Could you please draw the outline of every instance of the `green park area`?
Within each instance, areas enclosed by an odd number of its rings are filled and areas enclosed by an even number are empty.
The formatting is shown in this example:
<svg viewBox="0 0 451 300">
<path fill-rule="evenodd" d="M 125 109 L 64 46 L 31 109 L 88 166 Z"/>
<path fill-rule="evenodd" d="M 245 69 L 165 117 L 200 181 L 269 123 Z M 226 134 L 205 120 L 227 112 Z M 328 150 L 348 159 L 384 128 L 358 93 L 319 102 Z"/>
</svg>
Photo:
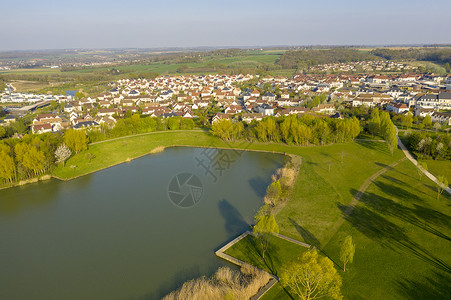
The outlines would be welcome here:
<svg viewBox="0 0 451 300">
<path fill-rule="evenodd" d="M 318 249 L 320 253 L 333 261 L 343 280 L 342 292 L 345 299 L 450 299 L 451 260 L 450 249 L 451 226 L 450 196 L 444 192 L 438 197 L 436 185 L 425 176 L 419 176 L 417 169 L 398 148 L 392 155 L 385 143 L 374 141 L 361 141 L 323 146 L 303 147 L 272 143 L 249 143 L 237 142 L 227 143 L 203 131 L 186 131 L 159 132 L 139 136 L 127 137 L 90 145 L 88 150 L 75 155 L 67 161 L 65 167 L 59 166 L 53 173 L 60 178 L 69 178 L 85 174 L 126 161 L 164 147 L 179 145 L 185 146 L 232 147 L 294 154 L 302 157 L 302 164 L 290 199 L 283 204 L 276 215 L 281 234 L 307 243 Z M 275 237 L 271 239 L 264 261 L 253 238 L 249 236 L 226 251 L 230 255 L 277 275 L 307 249 Z M 348 265 L 346 272 L 342 271 L 343 265 L 339 258 L 339 250 L 344 239 L 351 234 L 356 247 L 354 262 Z M 264 299 L 296 299 L 296 295 L 279 283 L 265 295 Z M 430 169 L 433 173 L 442 171 L 442 161 L 431 165 Z"/>
</svg>

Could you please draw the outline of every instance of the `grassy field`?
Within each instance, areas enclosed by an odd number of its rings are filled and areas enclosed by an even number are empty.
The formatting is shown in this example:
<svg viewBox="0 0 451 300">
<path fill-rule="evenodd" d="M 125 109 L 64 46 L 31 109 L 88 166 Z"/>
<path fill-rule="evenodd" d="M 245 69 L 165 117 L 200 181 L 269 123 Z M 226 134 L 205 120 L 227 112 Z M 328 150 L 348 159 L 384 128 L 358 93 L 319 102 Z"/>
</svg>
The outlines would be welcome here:
<svg viewBox="0 0 451 300">
<path fill-rule="evenodd" d="M 34 68 L 32 69 L 22 69 L 4 70 L 0 70 L 0 74 L 41 74 L 43 75 L 60 73 L 61 72 L 59 69 L 41 68 Z"/>
<path fill-rule="evenodd" d="M 450 249 L 451 223 L 450 196 L 443 194 L 438 201 L 436 189 L 432 181 L 423 176 L 420 182 L 415 166 L 405 160 L 376 179 L 368 188 L 350 215 L 343 220 L 343 214 L 356 192 L 368 177 L 403 157 L 402 151 L 396 150 L 392 157 L 384 143 L 368 141 L 360 141 L 350 143 L 316 147 L 298 147 L 272 143 L 232 144 L 237 147 L 258 150 L 292 153 L 302 156 L 303 162 L 291 199 L 276 216 L 281 233 L 316 246 L 336 263 L 339 270 L 342 266 L 338 258 L 340 244 L 347 235 L 352 235 L 356 245 L 355 262 L 349 265 L 347 272 L 340 271 L 343 278 L 343 293 L 346 299 L 444 299 L 450 296 L 451 253 Z M 55 175 L 66 178 L 92 172 L 150 152 L 157 147 L 175 145 L 230 147 L 225 143 L 203 131 L 181 132 L 173 131 L 133 137 L 91 145 L 88 151 L 75 155 L 63 166 L 55 170 Z M 275 274 L 279 274 L 283 267 L 306 249 L 275 238 L 266 261 L 260 259 L 251 236 L 228 250 L 228 254 L 252 263 Z M 277 284 L 264 299 L 290 299 L 289 292 Z M 89 151 L 96 156 L 90 164 L 86 156 Z M 78 166 L 72 170 L 71 165 Z"/>
<path fill-rule="evenodd" d="M 446 177 L 448 181 L 449 185 L 451 185 L 451 161 L 447 160 L 446 161 L 436 160 L 427 160 L 425 161 L 428 167 L 429 172 L 436 176 L 442 175 Z"/>
<path fill-rule="evenodd" d="M 451 197 L 443 194 L 438 202 L 434 183 L 423 176 L 420 182 L 415 166 L 408 161 L 404 161 L 378 178 L 369 187 L 354 210 L 337 230 L 332 230 L 335 223 L 341 218 L 349 200 L 356 192 L 359 186 L 372 172 L 388 163 L 384 143 L 369 142 L 374 146 L 373 151 L 362 151 L 357 144 L 337 145 L 327 147 L 302 149 L 304 161 L 293 197 L 277 216 L 278 222 L 282 233 L 314 245 L 335 262 L 337 268 L 341 269 L 342 265 L 339 260 L 339 248 L 346 235 L 352 235 L 356 246 L 355 262 L 349 265 L 347 272 L 340 271 L 343 278 L 343 292 L 345 299 L 445 299 L 451 297 L 451 254 L 450 250 L 451 222 L 451 210 L 448 204 Z M 366 161 L 345 162 L 356 174 L 348 173 L 348 167 L 332 168 L 330 173 L 318 159 L 330 155 L 335 147 L 347 147 L 348 153 L 364 157 Z M 228 250 L 229 254 L 268 270 L 259 257 L 254 243 L 244 240 Z M 279 257 L 271 270 L 274 274 L 278 274 L 294 258 L 303 251 L 284 249 L 292 253 L 281 253 L 277 241 L 273 243 L 276 251 L 269 257 Z M 290 299 L 295 296 L 278 284 L 263 299 Z M 402 156 L 398 150 L 392 159 L 398 159 Z M 358 169 L 364 169 L 369 173 L 363 174 Z M 373 164 L 375 167 L 371 172 L 369 164 Z"/>
<path fill-rule="evenodd" d="M 15 80 L 17 81 L 12 81 L 11 83 L 18 93 L 19 92 L 37 92 L 43 89 L 51 87 L 56 86 L 62 85 L 64 83 L 53 82 L 51 83 L 47 82 L 35 81 Z"/>
</svg>

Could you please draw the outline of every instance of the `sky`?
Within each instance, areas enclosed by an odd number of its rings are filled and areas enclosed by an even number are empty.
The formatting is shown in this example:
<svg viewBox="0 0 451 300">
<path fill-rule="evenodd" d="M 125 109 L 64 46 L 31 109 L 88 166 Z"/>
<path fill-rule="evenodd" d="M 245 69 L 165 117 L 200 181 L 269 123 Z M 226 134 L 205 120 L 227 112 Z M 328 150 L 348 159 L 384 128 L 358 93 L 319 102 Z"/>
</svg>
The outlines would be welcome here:
<svg viewBox="0 0 451 300">
<path fill-rule="evenodd" d="M 0 18 L 0 51 L 11 50 L 96 48 L 143 48 L 211 46 L 218 47 L 244 47 L 285 45 L 289 46 L 306 45 L 382 45 L 451 43 L 451 18 L 449 14 L 451 10 L 451 0 L 380 0 L 376 1 L 354 0 L 318 0 L 314 1 L 294 0 L 240 0 L 205 1 L 197 0 L 178 1 L 174 0 L 107 0 L 39 0 L 14 0 L 2 4 L 2 14 Z"/>
</svg>

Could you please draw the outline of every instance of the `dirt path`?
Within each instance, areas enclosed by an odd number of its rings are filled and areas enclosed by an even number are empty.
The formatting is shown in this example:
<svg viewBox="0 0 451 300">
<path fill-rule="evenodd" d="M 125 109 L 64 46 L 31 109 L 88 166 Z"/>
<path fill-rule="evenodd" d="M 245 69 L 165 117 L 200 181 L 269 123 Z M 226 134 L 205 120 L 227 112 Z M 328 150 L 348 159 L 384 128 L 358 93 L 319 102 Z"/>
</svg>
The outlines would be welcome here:
<svg viewBox="0 0 451 300">
<path fill-rule="evenodd" d="M 329 231 L 330 233 L 328 237 L 322 244 L 322 245 L 326 246 L 342 225 L 344 224 L 346 217 L 350 215 L 353 210 L 355 206 L 359 201 L 364 193 L 371 183 L 381 175 L 392 169 L 400 163 L 406 160 L 406 157 L 405 157 L 385 167 L 372 175 L 367 179 L 365 181 L 354 196 L 353 198 L 344 211 L 340 219 L 335 222 Z"/>
</svg>

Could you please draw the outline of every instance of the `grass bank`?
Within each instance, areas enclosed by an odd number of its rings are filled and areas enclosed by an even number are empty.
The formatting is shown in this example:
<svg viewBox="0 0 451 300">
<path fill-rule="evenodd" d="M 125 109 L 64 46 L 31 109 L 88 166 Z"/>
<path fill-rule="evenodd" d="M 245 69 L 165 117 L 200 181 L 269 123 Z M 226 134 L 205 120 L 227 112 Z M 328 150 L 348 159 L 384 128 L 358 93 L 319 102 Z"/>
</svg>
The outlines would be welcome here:
<svg viewBox="0 0 451 300">
<path fill-rule="evenodd" d="M 66 163 L 66 167 L 58 167 L 54 174 L 65 179 L 99 170 L 149 153 L 154 149 L 174 145 L 191 146 L 228 147 L 232 146 L 251 150 L 268 151 L 294 154 L 302 157 L 302 163 L 291 198 L 276 216 L 282 234 L 317 246 L 341 268 L 338 256 L 339 247 L 346 235 L 352 235 L 356 245 L 355 262 L 350 264 L 346 273 L 341 272 L 343 279 L 343 293 L 346 299 L 377 298 L 414 298 L 416 292 L 422 298 L 435 299 L 437 295 L 448 296 L 450 289 L 449 280 L 451 221 L 448 195 L 442 194 L 440 202 L 436 198 L 434 183 L 424 176 L 420 182 L 415 166 L 408 161 L 404 161 L 378 178 L 369 186 L 352 212 L 338 228 L 333 227 L 343 218 L 343 212 L 364 182 L 373 174 L 402 158 L 404 153 L 397 149 L 392 156 L 383 142 L 363 141 L 317 147 L 298 147 L 281 144 L 263 143 L 244 144 L 239 142 L 228 144 L 204 132 L 166 132 L 159 134 L 132 137 L 91 145 L 88 151 L 74 156 Z M 254 242 L 250 236 L 229 249 L 228 254 L 276 274 L 293 259 L 301 254 L 306 249 L 284 241 L 274 241 L 267 253 L 272 262 L 263 262 L 256 251 Z M 264 296 L 264 299 L 290 299 L 290 293 L 278 284 Z M 90 163 L 86 157 L 88 152 L 96 156 Z M 78 166 L 71 169 L 71 165 Z"/>
</svg>

